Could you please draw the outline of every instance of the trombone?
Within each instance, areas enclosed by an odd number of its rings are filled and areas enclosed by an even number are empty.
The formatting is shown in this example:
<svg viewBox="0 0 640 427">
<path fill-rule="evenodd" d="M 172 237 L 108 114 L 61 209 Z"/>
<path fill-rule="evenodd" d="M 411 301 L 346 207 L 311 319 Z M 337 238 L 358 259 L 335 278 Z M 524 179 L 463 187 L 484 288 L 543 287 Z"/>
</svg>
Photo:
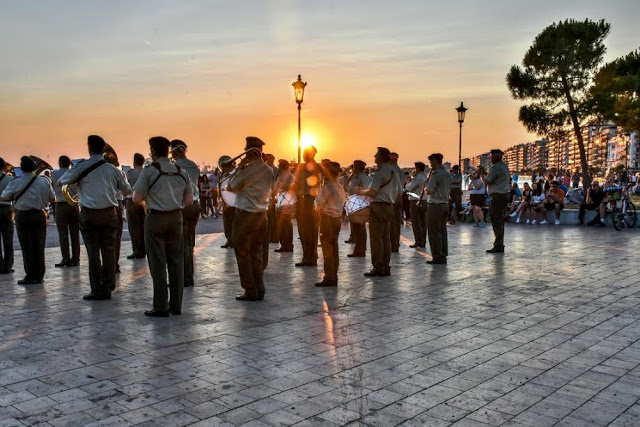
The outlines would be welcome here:
<svg viewBox="0 0 640 427">
<path fill-rule="evenodd" d="M 489 160 L 477 168 L 472 165 L 469 165 L 473 170 L 469 173 L 464 176 L 465 179 L 474 180 L 478 179 L 480 176 L 480 172 L 483 170 L 487 172 L 485 173 L 489 173 L 490 169 L 491 169 L 492 165 L 491 161 Z"/>
</svg>

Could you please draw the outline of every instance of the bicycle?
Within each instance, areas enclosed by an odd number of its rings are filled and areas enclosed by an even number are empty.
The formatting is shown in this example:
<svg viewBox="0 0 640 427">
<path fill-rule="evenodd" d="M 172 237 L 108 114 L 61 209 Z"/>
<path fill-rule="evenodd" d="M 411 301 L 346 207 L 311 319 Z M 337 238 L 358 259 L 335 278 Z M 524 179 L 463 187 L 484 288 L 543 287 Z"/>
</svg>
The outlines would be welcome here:
<svg viewBox="0 0 640 427">
<path fill-rule="evenodd" d="M 630 199 L 629 194 L 630 184 L 625 187 L 612 187 L 605 189 L 605 192 L 611 192 L 610 199 L 608 203 L 608 209 L 610 212 L 614 228 L 618 231 L 621 231 L 625 226 L 628 228 L 633 228 L 636 223 L 636 210 L 634 205 Z"/>
</svg>

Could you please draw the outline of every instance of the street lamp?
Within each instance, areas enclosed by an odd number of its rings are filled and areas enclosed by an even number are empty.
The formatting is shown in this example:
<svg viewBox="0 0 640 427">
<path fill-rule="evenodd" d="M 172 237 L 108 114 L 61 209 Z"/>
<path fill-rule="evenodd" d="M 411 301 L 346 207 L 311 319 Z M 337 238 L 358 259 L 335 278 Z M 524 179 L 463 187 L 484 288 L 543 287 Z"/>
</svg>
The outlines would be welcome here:
<svg viewBox="0 0 640 427">
<path fill-rule="evenodd" d="M 458 160 L 459 170 L 462 171 L 463 167 L 461 163 L 461 145 L 462 141 L 461 139 L 462 125 L 465 119 L 465 114 L 468 109 L 464 107 L 463 103 L 462 101 L 460 105 L 456 110 L 458 115 L 459 129 L 459 153 Z"/>
<path fill-rule="evenodd" d="M 307 83 L 302 81 L 301 76 L 302 75 L 298 75 L 297 81 L 293 82 L 292 85 L 294 89 L 295 99 L 298 106 L 297 108 L 298 110 L 298 165 L 301 161 L 301 105 L 303 101 L 305 86 L 306 88 Z"/>
</svg>

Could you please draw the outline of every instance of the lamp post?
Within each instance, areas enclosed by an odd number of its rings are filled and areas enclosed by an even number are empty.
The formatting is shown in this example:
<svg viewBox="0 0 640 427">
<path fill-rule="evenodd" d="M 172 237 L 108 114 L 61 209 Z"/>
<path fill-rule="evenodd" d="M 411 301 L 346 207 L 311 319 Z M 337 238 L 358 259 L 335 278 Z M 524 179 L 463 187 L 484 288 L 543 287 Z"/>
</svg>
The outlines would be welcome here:
<svg viewBox="0 0 640 427">
<path fill-rule="evenodd" d="M 302 75 L 298 75 L 297 81 L 293 82 L 292 85 L 294 89 L 295 99 L 297 104 L 298 116 L 298 154 L 297 159 L 299 165 L 301 161 L 301 105 L 303 101 L 305 86 L 306 88 L 307 83 L 302 81 L 301 76 Z"/>
<path fill-rule="evenodd" d="M 465 114 L 468 109 L 464 107 L 463 102 L 461 102 L 460 106 L 456 108 L 456 110 L 458 115 L 459 129 L 459 153 L 458 160 L 459 170 L 461 171 L 463 170 L 463 166 L 461 163 L 461 149 L 462 141 L 461 139 L 462 125 L 465 119 Z"/>
</svg>

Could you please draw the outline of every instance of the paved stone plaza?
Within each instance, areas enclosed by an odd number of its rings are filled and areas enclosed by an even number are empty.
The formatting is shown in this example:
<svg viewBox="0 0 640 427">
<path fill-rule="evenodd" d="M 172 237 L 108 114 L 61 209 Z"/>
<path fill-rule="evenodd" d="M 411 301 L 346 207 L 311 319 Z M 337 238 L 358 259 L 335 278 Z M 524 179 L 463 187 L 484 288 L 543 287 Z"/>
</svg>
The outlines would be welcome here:
<svg viewBox="0 0 640 427">
<path fill-rule="evenodd" d="M 272 254 L 266 274 L 267 295 L 264 302 L 238 302 L 233 297 L 240 289 L 233 251 L 219 248 L 225 239 L 218 233 L 198 236 L 196 288 L 186 289 L 182 315 L 165 318 L 145 318 L 143 311 L 151 308 L 151 282 L 145 260 L 122 260 L 118 286 L 111 301 L 85 302 L 81 298 L 88 290 L 85 252 L 80 269 L 54 269 L 60 255 L 57 248 L 47 249 L 46 284 L 26 287 L 15 284 L 22 275 L 21 253 L 16 254 L 16 273 L 0 278 L 0 426 L 27 425 L 116 425 L 205 426 L 232 425 L 271 426 L 291 425 L 526 426 L 640 426 L 640 252 L 638 231 L 552 226 L 519 226 L 507 225 L 507 255 L 485 255 L 493 237 L 490 228 L 480 229 L 466 225 L 449 227 L 450 256 L 448 265 L 427 266 L 428 253 L 410 250 L 411 230 L 405 228 L 402 249 L 392 257 L 392 277 L 368 279 L 362 276 L 370 267 L 370 259 L 347 259 L 346 226 L 341 235 L 340 285 L 337 289 L 313 287 L 323 268 L 293 268 L 302 255 L 299 244 L 294 254 Z M 123 244 L 122 255 L 130 253 L 129 242 Z"/>
</svg>

